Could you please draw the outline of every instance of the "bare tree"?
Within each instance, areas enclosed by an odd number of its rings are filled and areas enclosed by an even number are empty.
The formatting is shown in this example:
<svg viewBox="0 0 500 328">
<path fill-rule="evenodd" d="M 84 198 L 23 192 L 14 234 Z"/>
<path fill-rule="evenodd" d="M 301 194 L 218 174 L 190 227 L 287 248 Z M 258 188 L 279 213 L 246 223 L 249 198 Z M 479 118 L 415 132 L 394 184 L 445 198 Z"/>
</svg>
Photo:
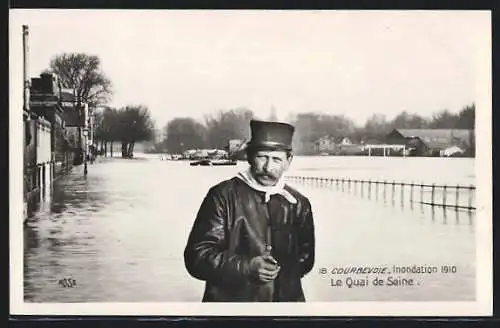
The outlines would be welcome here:
<svg viewBox="0 0 500 328">
<path fill-rule="evenodd" d="M 113 140 L 121 141 L 122 145 L 122 158 L 132 158 L 135 143 L 139 141 L 148 141 L 154 138 L 155 125 L 151 117 L 149 109 L 147 107 L 140 105 L 135 105 L 122 108 L 117 112 L 115 125 L 116 129 L 115 139 Z"/>
<path fill-rule="evenodd" d="M 56 73 L 63 87 L 73 89 L 75 94 L 79 100 L 88 103 L 91 110 L 108 102 L 112 93 L 111 86 L 111 82 L 101 70 L 99 57 L 82 53 L 64 53 L 54 57 L 50 63 L 50 67 L 46 72 Z"/>
</svg>

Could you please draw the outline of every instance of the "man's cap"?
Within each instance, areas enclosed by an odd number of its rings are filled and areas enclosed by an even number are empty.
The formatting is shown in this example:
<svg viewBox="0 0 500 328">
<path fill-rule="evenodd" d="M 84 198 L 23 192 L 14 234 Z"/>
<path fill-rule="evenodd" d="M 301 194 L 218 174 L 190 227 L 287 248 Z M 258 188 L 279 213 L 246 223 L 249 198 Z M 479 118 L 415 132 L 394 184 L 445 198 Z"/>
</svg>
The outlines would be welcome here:
<svg viewBox="0 0 500 328">
<path fill-rule="evenodd" d="M 286 123 L 269 121 L 250 120 L 251 138 L 247 145 L 247 148 L 255 150 L 259 149 L 280 150 L 292 150 L 292 140 L 295 128 L 291 125 Z"/>
</svg>

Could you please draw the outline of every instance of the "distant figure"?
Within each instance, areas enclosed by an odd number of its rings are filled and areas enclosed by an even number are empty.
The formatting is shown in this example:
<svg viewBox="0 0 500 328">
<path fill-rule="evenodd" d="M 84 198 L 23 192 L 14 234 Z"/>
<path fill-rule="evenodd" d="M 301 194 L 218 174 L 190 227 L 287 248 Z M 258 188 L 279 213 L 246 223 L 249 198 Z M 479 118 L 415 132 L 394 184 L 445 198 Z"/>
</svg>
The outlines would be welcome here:
<svg viewBox="0 0 500 328">
<path fill-rule="evenodd" d="M 250 121 L 252 137 L 246 149 L 249 168 L 236 176 L 212 187 L 202 202 L 187 242 L 184 255 L 186 269 L 194 278 L 206 281 L 203 302 L 304 302 L 305 298 L 300 279 L 313 269 L 315 254 L 315 241 L 313 216 L 309 200 L 304 196 L 284 183 L 283 174 L 288 169 L 293 157 L 291 146 L 294 127 L 284 123 L 256 121 Z"/>
<path fill-rule="evenodd" d="M 97 149 L 94 145 L 90 145 L 89 148 L 89 157 L 91 164 L 93 164 L 97 156 Z"/>
</svg>

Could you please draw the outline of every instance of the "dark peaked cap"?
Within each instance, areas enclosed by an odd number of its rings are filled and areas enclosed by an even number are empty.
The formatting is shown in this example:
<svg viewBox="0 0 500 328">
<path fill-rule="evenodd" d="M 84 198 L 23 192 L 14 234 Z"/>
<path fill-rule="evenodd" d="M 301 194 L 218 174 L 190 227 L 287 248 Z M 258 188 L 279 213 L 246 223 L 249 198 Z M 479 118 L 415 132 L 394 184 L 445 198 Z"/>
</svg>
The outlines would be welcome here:
<svg viewBox="0 0 500 328">
<path fill-rule="evenodd" d="M 256 150 L 259 149 L 282 150 L 292 150 L 292 139 L 295 128 L 290 124 L 278 122 L 264 121 L 251 120 L 250 124 L 251 132 L 251 139 L 246 147 Z"/>
</svg>

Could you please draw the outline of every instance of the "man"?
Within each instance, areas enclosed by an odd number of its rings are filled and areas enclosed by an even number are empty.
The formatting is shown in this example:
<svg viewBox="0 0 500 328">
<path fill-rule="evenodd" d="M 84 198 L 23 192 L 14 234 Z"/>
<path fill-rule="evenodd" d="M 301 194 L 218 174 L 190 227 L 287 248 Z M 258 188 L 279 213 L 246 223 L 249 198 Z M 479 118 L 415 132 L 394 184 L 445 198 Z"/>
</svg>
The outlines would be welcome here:
<svg viewBox="0 0 500 328">
<path fill-rule="evenodd" d="M 206 281 L 203 302 L 303 302 L 305 299 L 300 279 L 313 268 L 315 253 L 315 243 L 313 217 L 309 200 L 297 191 L 284 184 L 283 175 L 290 165 L 292 158 L 291 143 L 295 127 L 284 123 L 257 121 L 251 121 L 251 139 L 247 146 L 247 158 L 250 168 L 240 173 L 235 177 L 213 186 L 208 192 L 202 203 L 189 236 L 184 255 L 185 264 L 188 271 L 195 278 Z"/>
</svg>

